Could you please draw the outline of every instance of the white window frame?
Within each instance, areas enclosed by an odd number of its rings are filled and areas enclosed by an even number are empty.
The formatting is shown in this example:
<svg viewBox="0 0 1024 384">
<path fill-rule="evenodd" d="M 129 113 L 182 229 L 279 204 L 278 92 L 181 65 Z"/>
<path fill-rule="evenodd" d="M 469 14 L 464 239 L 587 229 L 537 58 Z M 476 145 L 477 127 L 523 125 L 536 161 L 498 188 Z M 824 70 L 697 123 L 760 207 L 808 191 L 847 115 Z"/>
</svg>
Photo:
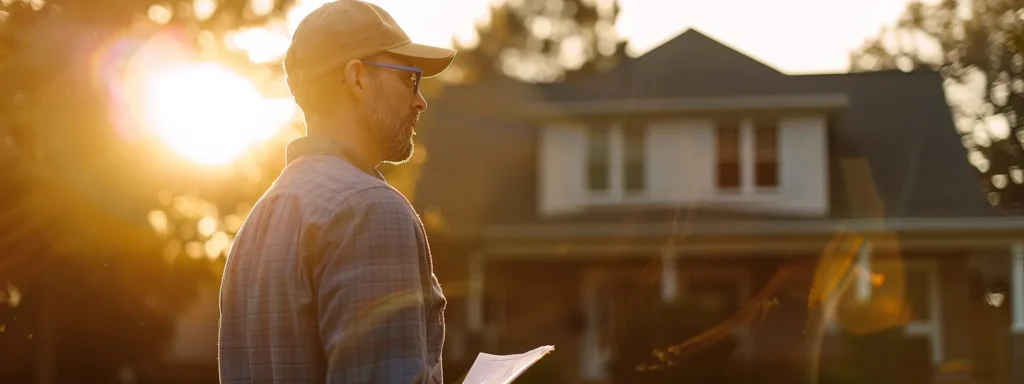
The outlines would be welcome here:
<svg viewBox="0 0 1024 384">
<path fill-rule="evenodd" d="M 649 147 L 649 131 L 645 132 L 644 159 L 645 184 L 643 189 L 639 191 L 625 191 L 625 168 L 626 164 L 625 151 L 625 137 L 622 122 L 609 123 L 608 142 L 608 189 L 599 191 L 589 189 L 589 181 L 585 180 L 583 184 L 584 194 L 588 199 L 588 203 L 594 205 L 602 205 L 644 201 L 648 195 L 649 175 L 649 166 L 646 162 L 648 157 Z M 594 131 L 587 129 L 587 147 L 585 153 L 583 174 L 589 176 L 589 151 L 590 135 Z"/>
<path fill-rule="evenodd" d="M 911 270 L 924 271 L 927 279 L 929 308 L 928 321 L 909 321 L 905 328 L 905 333 L 910 336 L 921 337 L 929 339 L 931 358 L 934 367 L 938 367 L 945 360 L 942 327 L 942 305 L 940 265 L 934 260 L 910 260 L 904 262 L 905 273 Z"/>
<path fill-rule="evenodd" d="M 755 124 L 753 120 L 748 118 L 740 120 L 739 129 L 739 145 L 740 185 L 738 189 L 720 187 L 718 181 L 718 170 L 716 165 L 713 175 L 715 191 L 720 198 L 747 198 L 755 196 L 773 196 L 778 194 L 782 187 L 781 170 L 782 166 L 780 152 L 781 143 L 780 126 L 776 130 L 777 137 L 776 160 L 780 168 L 777 185 L 772 187 L 758 187 L 756 183 L 756 147 Z M 718 129 L 722 126 L 716 123 L 713 148 L 715 165 L 719 161 L 718 148 Z"/>
</svg>

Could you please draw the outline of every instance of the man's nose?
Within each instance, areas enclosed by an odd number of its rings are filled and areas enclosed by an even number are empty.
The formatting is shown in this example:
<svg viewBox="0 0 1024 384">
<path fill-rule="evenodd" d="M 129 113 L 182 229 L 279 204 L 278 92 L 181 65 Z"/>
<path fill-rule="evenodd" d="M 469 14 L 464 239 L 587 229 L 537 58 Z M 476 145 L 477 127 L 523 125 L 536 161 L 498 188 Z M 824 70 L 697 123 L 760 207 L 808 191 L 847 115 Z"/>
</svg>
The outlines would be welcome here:
<svg viewBox="0 0 1024 384">
<path fill-rule="evenodd" d="M 414 109 L 421 113 L 427 109 L 427 103 L 421 92 L 417 92 L 414 99 Z"/>
</svg>

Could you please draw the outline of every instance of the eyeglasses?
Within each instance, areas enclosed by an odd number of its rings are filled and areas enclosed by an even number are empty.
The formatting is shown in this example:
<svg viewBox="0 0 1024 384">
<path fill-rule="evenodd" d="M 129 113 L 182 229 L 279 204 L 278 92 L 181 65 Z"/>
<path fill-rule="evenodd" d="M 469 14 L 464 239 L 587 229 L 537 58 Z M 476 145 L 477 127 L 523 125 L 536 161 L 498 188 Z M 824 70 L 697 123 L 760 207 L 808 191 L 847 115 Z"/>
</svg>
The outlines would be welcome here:
<svg viewBox="0 0 1024 384">
<path fill-rule="evenodd" d="M 422 76 L 422 69 L 417 67 L 397 65 L 393 64 L 381 63 L 374 62 L 362 61 L 362 63 L 373 66 L 379 67 L 388 68 L 412 72 L 410 79 L 413 83 L 413 94 L 415 95 L 419 93 L 419 86 Z"/>
</svg>

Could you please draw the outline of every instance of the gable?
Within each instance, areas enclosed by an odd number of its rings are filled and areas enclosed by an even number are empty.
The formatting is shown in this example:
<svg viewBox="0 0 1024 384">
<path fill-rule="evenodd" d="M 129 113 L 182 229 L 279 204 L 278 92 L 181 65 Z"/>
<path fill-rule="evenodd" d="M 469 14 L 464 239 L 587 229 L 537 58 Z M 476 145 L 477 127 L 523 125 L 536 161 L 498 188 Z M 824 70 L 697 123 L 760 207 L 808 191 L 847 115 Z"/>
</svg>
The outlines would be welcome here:
<svg viewBox="0 0 1024 384">
<path fill-rule="evenodd" d="M 592 100 L 610 100 L 627 98 L 691 97 L 696 96 L 704 97 L 736 95 L 760 95 L 774 92 L 787 81 L 787 75 L 693 29 L 689 29 L 675 38 L 637 58 L 625 61 L 612 70 L 584 79 L 541 86 L 549 101 Z"/>
<path fill-rule="evenodd" d="M 621 67 L 624 70 L 651 70 L 660 69 L 668 71 L 675 71 L 696 76 L 708 76 L 718 78 L 728 77 L 740 73 L 752 79 L 785 76 L 781 72 L 738 51 L 694 29 L 688 29 L 676 37 L 659 46 Z"/>
</svg>

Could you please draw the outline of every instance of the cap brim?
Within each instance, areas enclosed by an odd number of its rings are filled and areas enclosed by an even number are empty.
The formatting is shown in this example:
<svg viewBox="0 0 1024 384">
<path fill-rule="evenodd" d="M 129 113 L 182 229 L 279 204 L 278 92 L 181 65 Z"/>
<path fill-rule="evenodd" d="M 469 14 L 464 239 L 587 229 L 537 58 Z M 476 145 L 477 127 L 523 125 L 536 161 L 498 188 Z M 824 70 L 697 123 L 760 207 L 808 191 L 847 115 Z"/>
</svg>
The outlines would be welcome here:
<svg viewBox="0 0 1024 384">
<path fill-rule="evenodd" d="M 432 77 L 437 75 L 444 71 L 454 61 L 457 51 L 452 49 L 436 47 L 413 43 L 408 43 L 386 51 L 388 52 L 408 58 L 414 66 L 423 69 L 422 77 Z"/>
</svg>

